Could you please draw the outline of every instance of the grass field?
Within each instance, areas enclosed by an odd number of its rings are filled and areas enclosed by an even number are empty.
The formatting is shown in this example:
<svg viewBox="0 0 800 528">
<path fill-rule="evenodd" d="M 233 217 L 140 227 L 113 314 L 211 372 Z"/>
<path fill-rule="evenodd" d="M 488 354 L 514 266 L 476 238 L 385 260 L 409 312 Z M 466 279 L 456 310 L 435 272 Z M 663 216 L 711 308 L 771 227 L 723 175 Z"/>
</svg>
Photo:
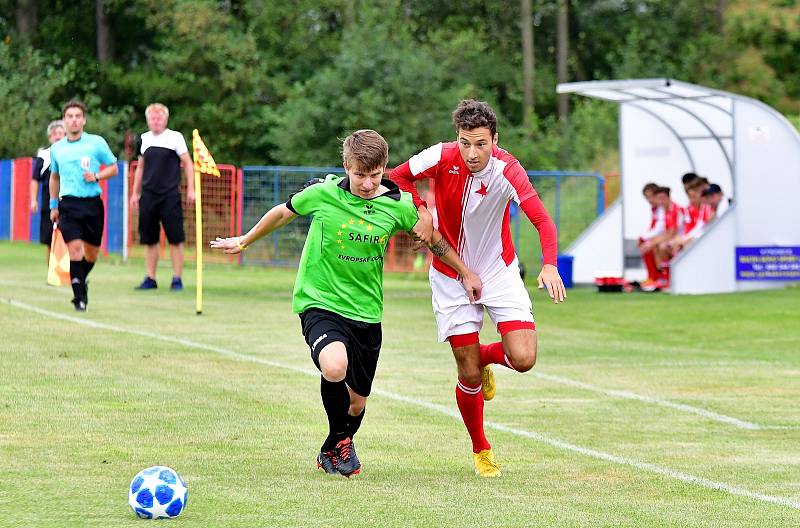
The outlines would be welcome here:
<svg viewBox="0 0 800 528">
<path fill-rule="evenodd" d="M 721 296 L 675 297 L 657 294 L 600 295 L 589 290 L 571 290 L 566 304 L 555 306 L 533 291 L 540 341 L 539 362 L 533 372 L 522 375 L 497 367 L 498 396 L 486 405 L 488 433 L 504 472 L 500 479 L 484 481 L 472 475 L 469 441 L 454 404 L 455 367 L 447 346 L 436 343 L 427 281 L 420 276 L 387 275 L 383 353 L 376 384 L 357 443 L 365 471 L 352 479 L 325 476 L 312 465 L 325 431 L 317 378 L 289 303 L 294 271 L 216 266 L 207 268 L 205 313 L 194 315 L 193 272 L 186 273 L 187 292 L 133 292 L 144 271 L 141 263 L 100 262 L 91 276 L 90 312 L 76 315 L 69 303 L 70 291 L 45 286 L 41 247 L 0 242 L 0 526 L 61 527 L 142 526 L 127 506 L 127 485 L 138 470 L 151 465 L 169 465 L 180 472 L 189 486 L 188 510 L 170 525 L 190 527 L 325 526 L 513 527 L 517 526 L 800 527 L 800 289 Z M 496 340 L 495 331 L 485 327 L 483 340 Z M 169 269 L 163 267 L 159 279 L 168 285 Z"/>
</svg>

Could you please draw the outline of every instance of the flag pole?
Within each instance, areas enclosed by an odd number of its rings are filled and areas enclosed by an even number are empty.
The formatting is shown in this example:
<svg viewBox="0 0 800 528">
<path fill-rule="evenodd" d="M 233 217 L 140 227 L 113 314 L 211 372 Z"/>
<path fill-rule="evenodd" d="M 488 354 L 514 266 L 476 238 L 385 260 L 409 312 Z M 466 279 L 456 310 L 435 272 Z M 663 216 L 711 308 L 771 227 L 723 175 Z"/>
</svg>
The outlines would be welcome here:
<svg viewBox="0 0 800 528">
<path fill-rule="evenodd" d="M 196 314 L 201 316 L 203 304 L 203 247 L 202 224 L 202 209 L 201 198 L 202 194 L 201 183 L 201 171 L 194 170 L 195 188 L 195 215 L 196 231 L 195 235 L 196 241 Z"/>
<path fill-rule="evenodd" d="M 202 195 L 201 180 L 201 174 L 208 174 L 220 177 L 219 171 L 213 158 L 201 138 L 197 129 L 193 129 L 193 155 L 195 186 L 196 251 L 196 261 L 197 265 L 196 278 L 196 311 L 197 315 L 202 315 L 203 299 L 203 251 L 204 245 L 203 241 L 202 220 L 202 208 L 201 199 Z"/>
</svg>

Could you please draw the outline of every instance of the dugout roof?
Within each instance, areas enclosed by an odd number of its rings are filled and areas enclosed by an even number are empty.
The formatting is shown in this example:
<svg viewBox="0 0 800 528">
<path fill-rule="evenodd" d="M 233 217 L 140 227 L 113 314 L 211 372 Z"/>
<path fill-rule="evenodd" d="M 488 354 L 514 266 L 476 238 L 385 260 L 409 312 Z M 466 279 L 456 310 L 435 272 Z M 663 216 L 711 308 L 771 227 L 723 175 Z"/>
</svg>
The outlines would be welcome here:
<svg viewBox="0 0 800 528">
<path fill-rule="evenodd" d="M 623 258 L 628 258 L 628 250 L 649 223 L 650 209 L 640 194 L 645 183 L 652 182 L 671 187 L 673 200 L 682 206 L 689 202 L 681 184 L 682 173 L 694 172 L 721 186 L 726 197 L 733 200 L 732 214 L 728 220 L 731 240 L 716 247 L 724 253 L 725 269 L 721 279 L 709 270 L 709 275 L 698 273 L 688 282 L 677 281 L 677 292 L 730 291 L 749 288 L 728 269 L 734 247 L 800 246 L 800 208 L 796 204 L 800 191 L 800 135 L 783 115 L 760 101 L 733 93 L 665 78 L 580 82 L 557 85 L 558 94 L 575 94 L 620 104 L 619 139 L 621 178 L 621 211 Z M 678 258 L 676 265 L 708 243 L 694 244 Z"/>
</svg>

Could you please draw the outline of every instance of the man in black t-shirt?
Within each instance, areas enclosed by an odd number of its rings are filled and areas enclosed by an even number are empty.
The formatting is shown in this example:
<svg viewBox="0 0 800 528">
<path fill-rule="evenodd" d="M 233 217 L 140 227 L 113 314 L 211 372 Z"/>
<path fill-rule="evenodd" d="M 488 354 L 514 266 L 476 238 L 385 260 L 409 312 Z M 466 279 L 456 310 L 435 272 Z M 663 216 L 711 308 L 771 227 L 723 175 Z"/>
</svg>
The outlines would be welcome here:
<svg viewBox="0 0 800 528">
<path fill-rule="evenodd" d="M 46 262 L 48 262 L 53 228 L 53 224 L 50 218 L 50 209 L 49 205 L 50 197 L 49 189 L 50 169 L 50 147 L 39 149 L 32 163 L 32 177 L 30 185 L 30 209 L 31 213 L 41 212 L 39 235 L 41 243 L 46 246 Z M 51 122 L 47 128 L 48 141 L 51 145 L 65 137 L 66 133 L 63 121 L 57 120 Z M 39 206 L 39 187 L 41 183 L 41 206 Z"/>
<path fill-rule="evenodd" d="M 148 106 L 145 111 L 149 131 L 142 135 L 137 148 L 138 160 L 130 201 L 131 210 L 139 210 L 139 230 L 141 243 L 146 246 L 145 251 L 146 275 L 142 283 L 135 289 L 146 290 L 157 288 L 156 269 L 158 260 L 160 229 L 162 225 L 169 243 L 173 269 L 172 291 L 182 290 L 183 246 L 185 239 L 182 204 L 180 190 L 181 168 L 187 180 L 187 203 L 192 206 L 195 198 L 193 166 L 184 137 L 179 132 L 166 128 L 169 114 L 168 108 L 160 103 L 155 103 Z"/>
</svg>

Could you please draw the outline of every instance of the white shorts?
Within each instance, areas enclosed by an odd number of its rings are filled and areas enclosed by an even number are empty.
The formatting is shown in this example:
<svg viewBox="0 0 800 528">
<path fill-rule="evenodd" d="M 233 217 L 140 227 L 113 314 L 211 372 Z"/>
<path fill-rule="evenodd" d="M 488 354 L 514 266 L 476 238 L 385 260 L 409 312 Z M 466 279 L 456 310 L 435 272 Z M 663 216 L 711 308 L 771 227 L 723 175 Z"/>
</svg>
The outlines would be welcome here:
<svg viewBox="0 0 800 528">
<path fill-rule="evenodd" d="M 492 276 L 491 280 L 484 282 L 480 300 L 476 304 L 471 304 L 460 281 L 451 278 L 431 267 L 429 273 L 429 278 L 432 290 L 432 304 L 438 327 L 438 340 L 443 343 L 450 336 L 478 332 L 482 329 L 485 307 L 494 325 L 506 321 L 534 322 L 531 300 L 520 276 L 517 258 L 511 264 Z"/>
</svg>

